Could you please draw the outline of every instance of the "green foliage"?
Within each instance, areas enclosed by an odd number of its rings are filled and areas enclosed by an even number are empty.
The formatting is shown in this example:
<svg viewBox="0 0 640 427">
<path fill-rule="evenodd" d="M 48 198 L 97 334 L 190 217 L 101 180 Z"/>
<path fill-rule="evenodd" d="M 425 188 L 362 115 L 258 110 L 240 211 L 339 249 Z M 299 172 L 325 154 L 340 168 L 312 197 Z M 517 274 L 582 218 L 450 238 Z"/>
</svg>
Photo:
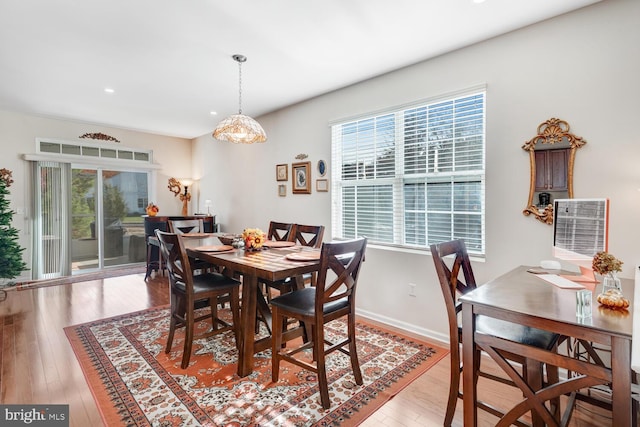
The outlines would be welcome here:
<svg viewBox="0 0 640 427">
<path fill-rule="evenodd" d="M 0 278 L 12 279 L 18 276 L 22 271 L 26 270 L 26 265 L 22 259 L 22 253 L 25 249 L 20 247 L 18 243 L 19 237 L 18 230 L 12 227 L 13 211 L 11 211 L 8 197 L 9 193 L 5 181 L 0 178 Z"/>
<path fill-rule="evenodd" d="M 92 195 L 90 198 L 90 190 L 94 189 L 96 180 L 95 172 L 91 173 L 85 173 L 84 171 L 74 169 L 72 173 L 72 222 L 72 239 L 88 238 L 91 237 L 91 231 L 90 224 L 95 221 L 95 200 Z"/>
<path fill-rule="evenodd" d="M 105 184 L 104 186 L 103 205 L 104 209 L 105 225 L 107 226 L 114 221 L 121 220 L 125 217 L 127 213 L 125 201 L 119 188 L 109 184 Z"/>
</svg>

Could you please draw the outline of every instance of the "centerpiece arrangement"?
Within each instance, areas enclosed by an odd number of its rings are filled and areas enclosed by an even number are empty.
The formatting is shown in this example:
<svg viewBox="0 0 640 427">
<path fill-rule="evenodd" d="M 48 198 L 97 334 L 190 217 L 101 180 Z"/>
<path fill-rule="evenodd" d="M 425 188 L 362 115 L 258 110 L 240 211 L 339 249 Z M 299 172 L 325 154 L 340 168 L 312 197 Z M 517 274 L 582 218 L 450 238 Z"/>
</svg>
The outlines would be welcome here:
<svg viewBox="0 0 640 427">
<path fill-rule="evenodd" d="M 621 282 L 616 273 L 622 271 L 622 266 L 623 262 L 607 252 L 601 251 L 594 256 L 592 263 L 592 267 L 593 271 L 603 276 L 603 286 L 602 293 L 598 295 L 597 300 L 600 304 L 613 308 L 623 308 L 625 309 L 629 307 L 629 301 L 623 296 L 622 291 Z"/>
<path fill-rule="evenodd" d="M 261 229 L 257 228 L 245 228 L 242 234 L 242 238 L 244 242 L 245 251 L 257 251 L 262 249 L 263 244 L 267 237 L 265 233 Z"/>
</svg>

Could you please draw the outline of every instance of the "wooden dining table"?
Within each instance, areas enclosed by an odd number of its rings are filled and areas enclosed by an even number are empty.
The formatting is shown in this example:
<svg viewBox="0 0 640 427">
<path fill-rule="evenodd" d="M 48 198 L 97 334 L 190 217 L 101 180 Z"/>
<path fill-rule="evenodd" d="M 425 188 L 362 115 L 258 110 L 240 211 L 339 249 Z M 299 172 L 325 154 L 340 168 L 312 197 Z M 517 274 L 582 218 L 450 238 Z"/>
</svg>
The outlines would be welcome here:
<svg viewBox="0 0 640 427">
<path fill-rule="evenodd" d="M 214 265 L 221 267 L 225 275 L 234 276 L 242 275 L 241 321 L 242 336 L 239 344 L 238 367 L 237 372 L 240 377 L 245 377 L 253 371 L 255 353 L 271 348 L 271 335 L 257 339 L 255 330 L 257 307 L 261 306 L 261 313 L 267 313 L 264 320 L 270 322 L 270 312 L 266 301 L 258 288 L 259 280 L 276 281 L 291 278 L 295 283 L 295 287 L 299 289 L 304 287 L 303 275 L 317 271 L 319 267 L 319 259 L 310 259 L 321 250 L 302 246 L 296 246 L 266 249 L 252 252 L 241 249 L 233 249 L 226 251 L 216 251 L 206 250 L 221 245 L 215 235 L 205 238 L 195 238 L 184 235 L 183 239 L 187 253 L 191 257 L 203 260 Z M 285 335 L 289 338 L 303 333 L 302 328 L 296 328 L 288 331 Z M 300 258 L 302 260 L 291 260 L 288 256 Z"/>
<path fill-rule="evenodd" d="M 591 317 L 582 318 L 576 316 L 576 289 L 562 289 L 528 272 L 528 267 L 520 266 L 462 296 L 463 354 L 463 384 L 464 426 L 477 426 L 477 371 L 466 366 L 475 366 L 478 348 L 486 352 L 518 383 L 524 394 L 524 400 L 509 411 L 505 417 L 517 417 L 533 409 L 546 425 L 559 425 L 558 414 L 553 414 L 544 407 L 544 402 L 575 391 L 597 385 L 611 385 L 613 426 L 630 426 L 632 422 L 631 383 L 631 347 L 633 323 L 632 306 L 629 311 L 606 308 L 597 304 L 596 297 L 601 288 L 599 284 L 593 291 L 593 308 Z M 477 333 L 475 328 L 477 315 L 487 316 L 556 333 L 571 340 L 581 341 L 586 347 L 596 343 L 611 350 L 611 364 L 593 359 L 585 360 Z M 553 384 L 529 384 L 513 369 L 499 361 L 498 351 L 506 351 L 524 356 L 531 360 L 566 369 L 574 374 Z M 634 301 L 634 281 L 622 278 L 623 293 L 630 301 Z"/>
</svg>

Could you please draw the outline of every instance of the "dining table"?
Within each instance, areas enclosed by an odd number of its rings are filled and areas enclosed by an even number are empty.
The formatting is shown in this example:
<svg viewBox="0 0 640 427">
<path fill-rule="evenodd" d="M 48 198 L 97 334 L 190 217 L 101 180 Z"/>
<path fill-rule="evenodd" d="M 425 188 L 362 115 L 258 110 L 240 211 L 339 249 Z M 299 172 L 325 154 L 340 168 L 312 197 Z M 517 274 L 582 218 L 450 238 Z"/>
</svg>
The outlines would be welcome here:
<svg viewBox="0 0 640 427">
<path fill-rule="evenodd" d="M 242 333 L 238 348 L 238 361 L 237 374 L 242 378 L 252 373 L 254 364 L 254 354 L 271 348 L 271 336 L 257 336 L 255 325 L 259 308 L 264 321 L 269 324 L 271 319 L 269 306 L 259 288 L 259 280 L 275 282 L 289 278 L 294 281 L 295 288 L 300 289 L 305 286 L 303 275 L 318 271 L 320 249 L 292 244 L 287 246 L 277 245 L 270 247 L 265 246 L 259 250 L 252 251 L 221 244 L 215 233 L 208 236 L 191 237 L 187 235 L 182 236 L 189 257 L 203 260 L 220 268 L 224 274 L 233 277 L 241 277 L 242 285 L 240 319 Z M 304 335 L 304 327 L 290 328 L 285 334 L 288 339 Z"/>
<path fill-rule="evenodd" d="M 559 411 L 554 413 L 545 403 L 566 394 L 574 399 L 582 396 L 581 391 L 596 386 L 610 386 L 612 419 L 612 426 L 628 426 L 632 424 L 631 371 L 631 352 L 633 325 L 634 281 L 629 279 L 622 279 L 623 295 L 633 303 L 629 310 L 608 308 L 597 304 L 596 297 L 601 289 L 600 285 L 586 285 L 593 295 L 593 306 L 591 316 L 579 316 L 576 311 L 576 294 L 580 289 L 568 289 L 559 287 L 530 272 L 530 267 L 520 266 L 460 297 L 462 305 L 463 365 L 463 386 L 464 426 L 477 426 L 477 371 L 466 366 L 477 366 L 480 350 L 488 353 L 522 390 L 523 400 L 506 413 L 500 422 L 507 425 L 531 409 L 543 425 L 562 425 L 562 420 L 569 416 L 571 408 L 560 418 Z M 557 333 L 567 341 L 579 343 L 591 351 L 597 345 L 610 351 L 610 361 L 600 357 L 595 352 L 584 358 L 554 350 L 545 350 L 476 332 L 477 316 L 485 316 Z M 528 361 L 543 362 L 549 367 L 557 367 L 572 373 L 556 382 L 541 384 L 532 384 L 501 359 L 500 352 L 523 355 Z"/>
</svg>

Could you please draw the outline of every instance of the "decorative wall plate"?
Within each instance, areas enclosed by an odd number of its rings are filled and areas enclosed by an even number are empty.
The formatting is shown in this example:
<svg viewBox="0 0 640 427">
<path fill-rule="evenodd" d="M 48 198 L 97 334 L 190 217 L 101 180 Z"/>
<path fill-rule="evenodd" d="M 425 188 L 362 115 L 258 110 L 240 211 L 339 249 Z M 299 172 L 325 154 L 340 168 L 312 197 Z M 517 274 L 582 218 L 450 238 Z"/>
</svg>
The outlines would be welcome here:
<svg viewBox="0 0 640 427">
<path fill-rule="evenodd" d="M 317 166 L 318 173 L 321 177 L 325 175 L 326 173 L 326 164 L 324 160 L 319 160 Z"/>
</svg>

